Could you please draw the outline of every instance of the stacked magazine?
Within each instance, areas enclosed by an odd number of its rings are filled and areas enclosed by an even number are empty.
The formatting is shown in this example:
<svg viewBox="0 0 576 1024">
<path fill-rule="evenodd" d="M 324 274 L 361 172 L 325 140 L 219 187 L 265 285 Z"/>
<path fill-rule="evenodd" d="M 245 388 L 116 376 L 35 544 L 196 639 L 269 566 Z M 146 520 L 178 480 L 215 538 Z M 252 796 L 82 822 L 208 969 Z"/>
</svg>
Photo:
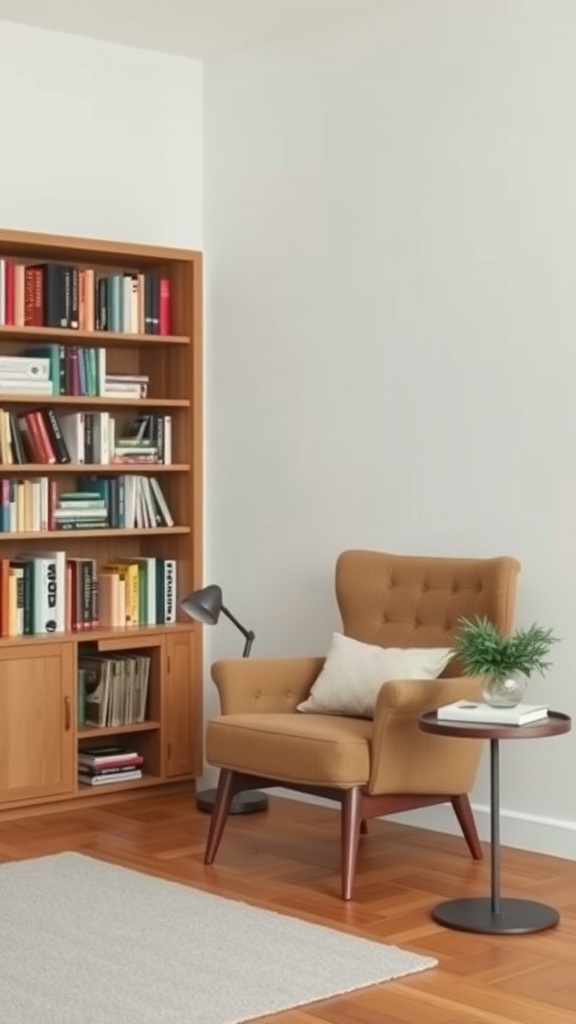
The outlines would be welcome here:
<svg viewBox="0 0 576 1024">
<path fill-rule="evenodd" d="M 524 725 L 533 723 L 548 718 L 548 706 L 535 705 L 520 703 L 512 707 L 498 707 L 479 702 L 474 702 L 466 700 L 460 700 L 437 708 L 437 717 L 438 721 L 468 722 L 481 724 Z"/>
</svg>

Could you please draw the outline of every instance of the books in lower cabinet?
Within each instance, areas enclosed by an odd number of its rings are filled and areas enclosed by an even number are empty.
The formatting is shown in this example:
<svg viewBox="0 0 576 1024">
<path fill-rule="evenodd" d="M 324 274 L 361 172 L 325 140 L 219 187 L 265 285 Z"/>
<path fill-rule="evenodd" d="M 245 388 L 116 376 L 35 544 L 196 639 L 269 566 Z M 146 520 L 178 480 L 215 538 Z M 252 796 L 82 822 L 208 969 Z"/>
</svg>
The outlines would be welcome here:
<svg viewBox="0 0 576 1024">
<path fill-rule="evenodd" d="M 79 657 L 78 684 L 78 707 L 83 706 L 84 714 L 81 726 L 102 728 L 141 723 L 145 721 L 151 665 L 151 656 L 135 653 L 108 656 L 92 652 Z"/>
<path fill-rule="evenodd" d="M 513 707 L 497 707 L 480 702 L 475 702 L 464 700 L 460 700 L 437 708 L 437 717 L 439 721 L 469 722 L 481 724 L 523 725 L 532 723 L 547 718 L 548 712 L 547 706 L 535 705 L 521 703 Z"/>
<path fill-rule="evenodd" d="M 144 759 L 137 750 L 121 746 L 111 745 L 107 746 L 96 745 L 82 747 L 78 754 L 78 780 L 82 785 L 101 786 L 118 784 L 142 778 L 142 767 Z"/>
</svg>

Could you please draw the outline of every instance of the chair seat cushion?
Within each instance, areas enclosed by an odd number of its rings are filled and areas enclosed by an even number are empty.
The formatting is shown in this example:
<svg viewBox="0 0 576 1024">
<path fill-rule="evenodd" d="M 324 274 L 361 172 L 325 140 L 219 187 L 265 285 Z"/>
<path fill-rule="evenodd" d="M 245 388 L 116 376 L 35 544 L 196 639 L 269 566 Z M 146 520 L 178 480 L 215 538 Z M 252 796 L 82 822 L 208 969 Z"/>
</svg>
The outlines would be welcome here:
<svg viewBox="0 0 576 1024">
<path fill-rule="evenodd" d="M 243 713 L 216 717 L 208 722 L 206 738 L 206 755 L 209 764 L 216 766 L 287 782 L 348 788 L 366 784 L 369 778 L 370 766 L 370 745 L 373 729 L 373 721 L 328 715 L 320 715 Z"/>
</svg>

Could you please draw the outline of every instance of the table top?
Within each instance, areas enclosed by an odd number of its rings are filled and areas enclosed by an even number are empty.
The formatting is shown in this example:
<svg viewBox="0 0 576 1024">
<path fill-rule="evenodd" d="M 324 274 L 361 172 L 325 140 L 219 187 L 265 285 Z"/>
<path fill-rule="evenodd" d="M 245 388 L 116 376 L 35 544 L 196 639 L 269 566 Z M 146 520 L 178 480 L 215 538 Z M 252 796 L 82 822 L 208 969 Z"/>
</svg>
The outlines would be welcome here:
<svg viewBox="0 0 576 1024">
<path fill-rule="evenodd" d="M 526 739 L 558 735 L 569 732 L 572 726 L 571 718 L 566 714 L 555 711 L 549 711 L 547 717 L 536 722 L 518 726 L 489 723 L 438 720 L 436 710 L 419 715 L 418 725 L 425 732 L 454 737 L 484 739 Z"/>
</svg>

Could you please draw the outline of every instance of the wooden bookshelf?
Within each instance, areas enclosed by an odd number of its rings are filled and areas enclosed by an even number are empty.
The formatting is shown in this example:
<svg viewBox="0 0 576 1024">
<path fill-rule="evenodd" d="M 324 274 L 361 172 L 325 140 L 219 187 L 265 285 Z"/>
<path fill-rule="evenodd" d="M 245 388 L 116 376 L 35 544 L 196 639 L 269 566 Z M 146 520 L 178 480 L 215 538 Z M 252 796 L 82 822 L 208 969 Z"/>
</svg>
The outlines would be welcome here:
<svg viewBox="0 0 576 1024">
<path fill-rule="evenodd" d="M 61 632 L 0 636 L 0 818 L 68 806 L 81 806 L 86 799 L 112 800 L 118 794 L 180 783 L 191 785 L 202 769 L 202 721 L 201 630 L 180 611 L 181 599 L 202 582 L 202 254 L 193 251 L 5 230 L 0 230 L 0 260 L 31 266 L 54 263 L 81 269 L 86 277 L 127 276 L 134 280 L 152 274 L 169 282 L 170 332 L 149 334 L 147 329 L 124 331 L 51 326 L 18 322 L 0 322 L 0 356 L 29 356 L 50 347 L 103 349 L 112 374 L 145 374 L 150 383 L 145 398 L 76 394 L 0 393 L 0 408 L 15 416 L 30 410 L 54 409 L 57 416 L 87 410 L 126 422 L 140 414 L 171 417 L 172 457 L 168 463 L 48 463 L 37 461 L 0 463 L 0 480 L 47 480 L 52 494 L 73 490 L 82 478 L 158 477 L 175 525 L 137 528 L 55 529 L 0 532 L 0 560 L 64 550 L 68 559 L 93 559 L 99 565 L 134 559 L 174 560 L 177 566 L 176 623 L 84 628 Z M 145 721 L 99 727 L 78 724 L 78 660 L 89 653 L 102 656 L 141 655 L 151 658 Z M 78 783 L 78 749 L 101 742 L 135 748 L 144 758 L 142 779 L 95 787 Z M 14 310 L 3 305 L 0 320 L 15 319 Z"/>
</svg>

